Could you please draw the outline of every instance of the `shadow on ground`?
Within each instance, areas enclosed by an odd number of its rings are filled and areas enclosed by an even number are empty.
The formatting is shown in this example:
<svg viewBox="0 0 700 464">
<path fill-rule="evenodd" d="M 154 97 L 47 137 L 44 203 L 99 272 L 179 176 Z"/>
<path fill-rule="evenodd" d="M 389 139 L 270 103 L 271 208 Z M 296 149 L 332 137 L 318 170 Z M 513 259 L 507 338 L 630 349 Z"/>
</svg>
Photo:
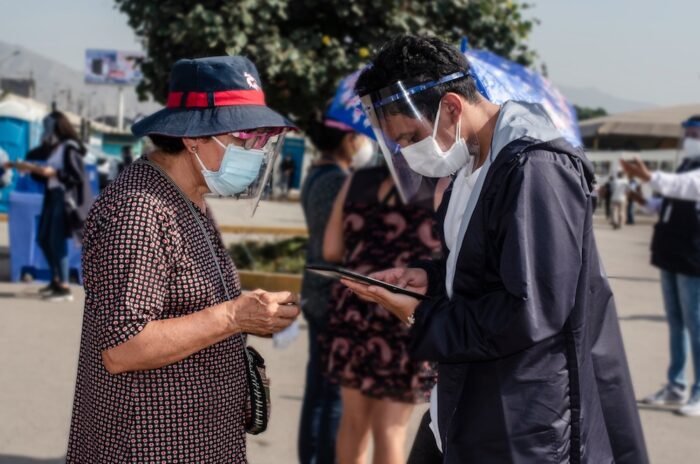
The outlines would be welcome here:
<svg viewBox="0 0 700 464">
<path fill-rule="evenodd" d="M 9 248 L 6 246 L 2 246 L 0 249 L 0 282 L 10 282 L 10 265 Z"/>
<path fill-rule="evenodd" d="M 65 457 L 55 458 L 35 458 L 23 456 L 5 455 L 0 455 L 0 464 L 65 464 Z"/>
</svg>

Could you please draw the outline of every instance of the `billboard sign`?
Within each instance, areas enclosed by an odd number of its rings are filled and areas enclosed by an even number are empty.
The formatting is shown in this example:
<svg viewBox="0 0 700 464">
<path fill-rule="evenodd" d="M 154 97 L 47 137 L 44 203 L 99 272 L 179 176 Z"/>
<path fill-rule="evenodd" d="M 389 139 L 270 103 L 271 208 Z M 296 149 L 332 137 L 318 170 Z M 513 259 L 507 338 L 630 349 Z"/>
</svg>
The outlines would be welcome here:
<svg viewBox="0 0 700 464">
<path fill-rule="evenodd" d="M 112 50 L 92 49 L 87 49 L 85 57 L 85 82 L 89 84 L 124 85 L 135 85 L 139 83 L 143 77 L 137 62 L 144 54 L 137 52 L 128 52 Z"/>
</svg>

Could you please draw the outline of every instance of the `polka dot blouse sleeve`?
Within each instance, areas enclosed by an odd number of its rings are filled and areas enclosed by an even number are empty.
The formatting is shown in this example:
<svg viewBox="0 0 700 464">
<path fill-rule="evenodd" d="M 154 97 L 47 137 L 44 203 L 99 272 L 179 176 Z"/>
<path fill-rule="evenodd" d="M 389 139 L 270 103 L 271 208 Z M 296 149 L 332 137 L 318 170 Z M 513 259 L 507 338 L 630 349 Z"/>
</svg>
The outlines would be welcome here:
<svg viewBox="0 0 700 464">
<path fill-rule="evenodd" d="M 103 208 L 103 215 L 97 219 L 96 232 L 86 244 L 84 265 L 91 278 L 85 282 L 86 298 L 90 298 L 96 311 L 97 331 L 97 342 L 101 351 L 121 344 L 138 334 L 149 321 L 158 318 L 162 311 L 167 297 L 171 258 L 174 245 L 173 237 L 169 236 L 169 219 L 163 208 L 146 196 L 131 194 Z"/>
</svg>

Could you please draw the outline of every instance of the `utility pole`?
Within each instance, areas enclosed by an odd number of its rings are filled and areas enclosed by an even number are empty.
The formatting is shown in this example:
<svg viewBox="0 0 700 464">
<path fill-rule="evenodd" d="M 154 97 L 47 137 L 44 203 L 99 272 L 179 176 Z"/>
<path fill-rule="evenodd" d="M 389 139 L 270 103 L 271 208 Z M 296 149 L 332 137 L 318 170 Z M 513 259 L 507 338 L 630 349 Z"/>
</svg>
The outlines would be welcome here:
<svg viewBox="0 0 700 464">
<path fill-rule="evenodd" d="M 120 132 L 124 132 L 124 87 L 119 85 L 118 90 L 118 106 L 117 125 Z"/>
</svg>

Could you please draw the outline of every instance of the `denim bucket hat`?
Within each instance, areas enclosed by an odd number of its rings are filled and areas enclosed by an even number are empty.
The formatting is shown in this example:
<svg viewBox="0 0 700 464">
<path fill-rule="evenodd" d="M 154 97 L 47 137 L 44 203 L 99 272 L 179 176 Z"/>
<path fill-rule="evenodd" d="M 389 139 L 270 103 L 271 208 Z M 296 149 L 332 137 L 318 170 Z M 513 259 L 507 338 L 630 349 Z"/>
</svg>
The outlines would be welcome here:
<svg viewBox="0 0 700 464">
<path fill-rule="evenodd" d="M 256 66 L 248 59 L 241 56 L 224 56 L 195 59 L 183 59 L 176 62 L 171 71 L 169 92 L 165 108 L 134 123 L 131 128 L 133 134 L 138 137 L 154 134 L 176 137 L 201 137 L 231 132 L 249 130 L 266 127 L 296 129 L 293 123 L 267 106 Z"/>
</svg>

